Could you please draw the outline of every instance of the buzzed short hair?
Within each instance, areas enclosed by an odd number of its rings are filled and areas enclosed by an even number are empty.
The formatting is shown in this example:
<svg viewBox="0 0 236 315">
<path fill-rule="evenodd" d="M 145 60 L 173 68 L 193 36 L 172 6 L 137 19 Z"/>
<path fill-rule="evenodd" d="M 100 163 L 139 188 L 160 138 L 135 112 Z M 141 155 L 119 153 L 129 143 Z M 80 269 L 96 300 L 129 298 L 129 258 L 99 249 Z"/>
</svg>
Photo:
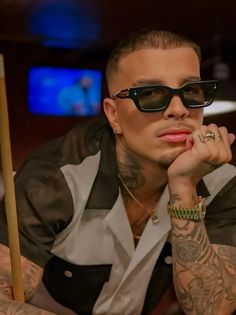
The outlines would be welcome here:
<svg viewBox="0 0 236 315">
<path fill-rule="evenodd" d="M 106 77 L 108 85 L 113 75 L 118 69 L 120 59 L 133 52 L 141 49 L 150 48 L 170 49 L 174 48 L 185 47 L 189 47 L 193 49 L 198 57 L 200 63 L 201 59 L 201 52 L 200 48 L 196 43 L 184 36 L 173 32 L 153 29 L 149 30 L 144 29 L 138 32 L 133 33 L 126 38 L 119 42 L 117 46 L 113 50 L 109 56 L 106 68 Z"/>
</svg>

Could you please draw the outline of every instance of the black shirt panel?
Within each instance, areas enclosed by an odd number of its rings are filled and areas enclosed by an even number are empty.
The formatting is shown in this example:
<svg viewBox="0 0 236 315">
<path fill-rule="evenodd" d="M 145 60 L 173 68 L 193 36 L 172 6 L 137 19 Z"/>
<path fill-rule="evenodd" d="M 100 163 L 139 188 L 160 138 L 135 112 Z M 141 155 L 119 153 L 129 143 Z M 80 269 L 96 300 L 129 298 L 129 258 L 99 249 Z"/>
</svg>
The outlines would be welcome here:
<svg viewBox="0 0 236 315">
<path fill-rule="evenodd" d="M 233 177 L 222 189 L 216 196 L 207 208 L 205 220 L 206 229 L 211 243 L 220 244 L 225 245 L 236 246 L 236 177 Z"/>
</svg>

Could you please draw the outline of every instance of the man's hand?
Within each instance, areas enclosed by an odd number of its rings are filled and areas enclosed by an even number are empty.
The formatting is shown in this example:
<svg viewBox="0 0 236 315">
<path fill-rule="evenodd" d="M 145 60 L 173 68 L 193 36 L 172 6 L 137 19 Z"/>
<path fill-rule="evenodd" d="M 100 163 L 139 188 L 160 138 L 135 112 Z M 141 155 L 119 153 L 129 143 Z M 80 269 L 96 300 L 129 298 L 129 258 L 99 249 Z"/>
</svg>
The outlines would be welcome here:
<svg viewBox="0 0 236 315">
<path fill-rule="evenodd" d="M 202 177 L 206 175 L 218 167 L 228 162 L 232 159 L 232 155 L 230 145 L 235 141 L 235 134 L 229 133 L 226 127 L 219 127 L 214 124 L 210 124 L 209 126 L 203 125 L 198 129 L 194 131 L 191 135 L 189 135 L 186 141 L 186 151 L 177 157 L 169 167 L 168 172 L 169 184 L 174 191 L 177 186 L 179 191 L 180 186 L 189 187 L 196 187 L 196 184 L 200 181 Z"/>
</svg>

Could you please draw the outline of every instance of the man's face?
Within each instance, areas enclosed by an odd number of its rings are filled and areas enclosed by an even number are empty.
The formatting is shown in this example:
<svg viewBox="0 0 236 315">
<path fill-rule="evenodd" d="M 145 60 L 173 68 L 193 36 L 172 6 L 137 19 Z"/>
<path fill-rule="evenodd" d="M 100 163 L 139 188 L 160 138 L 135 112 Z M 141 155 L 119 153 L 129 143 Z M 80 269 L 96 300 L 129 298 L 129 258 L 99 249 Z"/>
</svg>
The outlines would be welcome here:
<svg viewBox="0 0 236 315">
<path fill-rule="evenodd" d="M 185 151 L 185 142 L 186 136 L 202 124 L 203 116 L 203 109 L 191 109 L 184 106 L 178 96 L 173 96 L 168 107 L 164 111 L 151 113 L 147 113 L 139 111 L 131 99 L 115 99 L 114 103 L 117 120 L 122 133 L 118 138 L 118 144 L 122 150 L 133 153 L 140 161 L 151 161 L 167 167 L 180 154 Z M 110 87 L 112 95 L 123 89 L 136 86 L 151 85 L 165 85 L 174 88 L 178 88 L 189 82 L 199 80 L 200 78 L 200 69 L 198 57 L 192 48 L 185 47 L 170 49 L 144 49 L 133 52 L 129 54 L 120 60 L 118 71 L 113 77 Z"/>
</svg>

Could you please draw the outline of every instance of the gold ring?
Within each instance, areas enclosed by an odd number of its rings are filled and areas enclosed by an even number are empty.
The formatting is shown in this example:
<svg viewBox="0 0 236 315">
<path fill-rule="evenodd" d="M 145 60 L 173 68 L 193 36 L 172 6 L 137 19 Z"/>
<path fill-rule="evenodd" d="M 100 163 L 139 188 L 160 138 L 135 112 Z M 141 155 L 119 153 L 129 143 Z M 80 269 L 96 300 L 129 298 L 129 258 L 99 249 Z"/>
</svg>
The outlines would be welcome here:
<svg viewBox="0 0 236 315">
<path fill-rule="evenodd" d="M 215 140 L 215 136 L 214 132 L 213 132 L 210 130 L 206 130 L 206 132 L 204 138 L 206 139 L 210 139 Z"/>
</svg>

